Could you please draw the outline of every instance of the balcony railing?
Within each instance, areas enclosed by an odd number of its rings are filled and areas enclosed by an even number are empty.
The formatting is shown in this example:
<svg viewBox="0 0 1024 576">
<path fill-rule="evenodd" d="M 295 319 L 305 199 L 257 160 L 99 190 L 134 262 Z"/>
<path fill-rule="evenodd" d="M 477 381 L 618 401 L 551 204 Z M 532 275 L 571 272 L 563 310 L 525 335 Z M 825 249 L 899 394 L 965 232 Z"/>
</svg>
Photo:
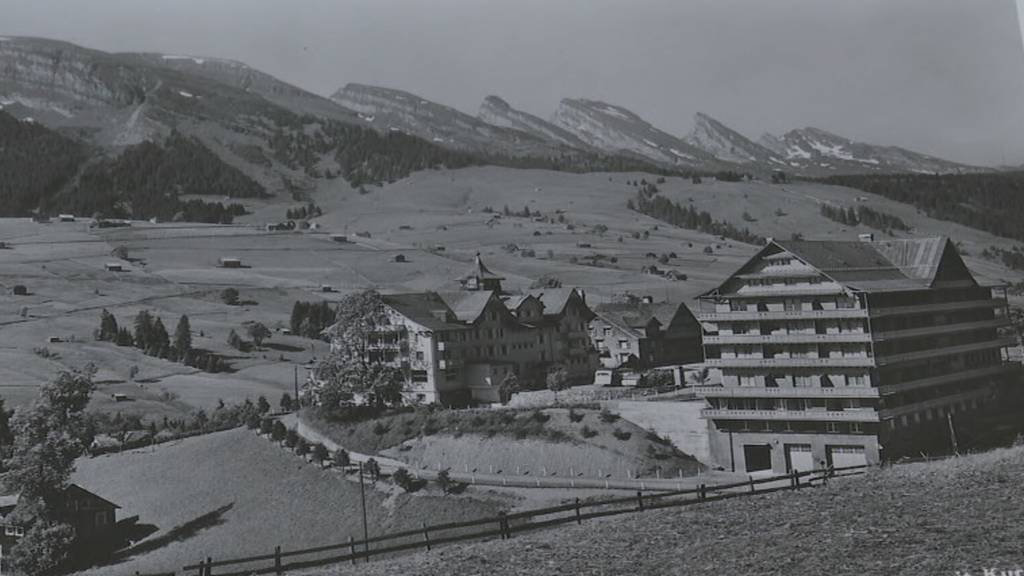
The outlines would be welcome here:
<svg viewBox="0 0 1024 576">
<path fill-rule="evenodd" d="M 878 365 L 887 365 L 896 363 L 921 360 L 988 349 L 1017 346 L 1016 338 L 1006 337 L 986 341 L 954 346 L 930 349 L 906 353 L 877 357 Z"/>
<path fill-rule="evenodd" d="M 918 328 L 901 330 L 896 330 L 876 333 L 876 340 L 880 341 L 915 337 L 928 336 L 953 333 L 988 328 L 998 328 L 1010 325 L 1009 318 L 996 318 L 996 319 L 974 322 L 943 325 Z"/>
<path fill-rule="evenodd" d="M 801 357 L 779 358 L 709 358 L 705 360 L 706 366 L 719 368 L 800 367 L 871 367 L 875 365 L 873 357 L 861 356 L 807 358 Z"/>
<path fill-rule="evenodd" d="M 977 308 L 990 308 L 1003 306 L 1004 304 L 1000 299 L 987 299 L 985 300 L 976 300 L 952 302 L 933 304 L 924 304 L 893 307 L 880 307 L 872 308 L 871 313 L 871 317 L 883 317 L 887 316 L 931 312 L 950 311 Z"/>
<path fill-rule="evenodd" d="M 913 403 L 885 409 L 881 410 L 881 418 L 886 419 L 896 418 L 905 414 L 910 414 L 920 412 L 926 410 L 945 406 L 988 396 L 991 392 L 984 388 L 979 388 L 974 390 Z"/>
<path fill-rule="evenodd" d="M 708 408 L 701 411 L 702 417 L 707 419 L 728 420 L 777 420 L 800 421 L 818 421 L 879 422 L 879 413 L 871 408 L 863 408 L 838 411 L 818 410 L 737 410 Z"/>
<path fill-rule="evenodd" d="M 1005 374 L 1021 370 L 1022 366 L 1015 362 L 1006 362 L 993 366 L 989 366 L 976 369 L 950 373 L 932 377 L 902 382 L 897 384 L 887 385 L 883 382 L 880 388 L 881 395 L 885 396 L 923 388 L 943 385 L 960 381 L 966 381 Z"/>
<path fill-rule="evenodd" d="M 857 318 L 865 318 L 869 315 L 865 308 L 838 308 L 830 310 L 795 310 L 773 311 L 750 311 L 746 310 L 738 311 L 715 312 L 697 314 L 698 320 L 707 322 L 730 321 L 775 320 L 822 319 Z"/>
<path fill-rule="evenodd" d="M 697 395 L 706 398 L 820 398 L 879 398 L 879 388 L 862 386 L 818 387 L 803 387 L 785 386 L 775 387 L 753 386 L 700 386 L 691 388 Z"/>
<path fill-rule="evenodd" d="M 810 333 L 797 333 L 762 335 L 758 334 L 708 335 L 703 338 L 704 344 L 773 344 L 796 343 L 843 342 L 871 342 L 871 334 L 864 332 L 859 333 L 851 332 L 822 334 Z"/>
</svg>

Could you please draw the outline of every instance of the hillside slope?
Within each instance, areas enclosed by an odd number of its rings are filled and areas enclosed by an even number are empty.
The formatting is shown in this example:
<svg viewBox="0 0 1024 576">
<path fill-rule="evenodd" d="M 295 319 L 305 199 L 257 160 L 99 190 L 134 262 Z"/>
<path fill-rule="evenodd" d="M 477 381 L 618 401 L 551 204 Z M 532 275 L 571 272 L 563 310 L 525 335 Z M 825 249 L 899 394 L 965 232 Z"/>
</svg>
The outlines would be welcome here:
<svg viewBox="0 0 1024 576">
<path fill-rule="evenodd" d="M 112 565 L 98 567 L 83 574 L 110 576 L 129 575 L 141 572 L 173 571 L 209 556 L 226 558 L 269 553 L 277 545 L 290 549 L 345 542 L 349 536 L 362 537 L 358 483 L 345 480 L 335 471 L 321 469 L 249 431 L 239 429 L 192 438 L 148 449 L 79 460 L 73 480 L 120 505 L 119 518 L 138 514 L 140 524 L 151 524 L 158 530 L 139 543 L 137 552 Z M 371 535 L 418 527 L 422 518 L 437 522 L 473 519 L 495 514 L 497 505 L 467 497 L 440 497 L 423 494 L 409 495 L 368 489 L 366 495 Z"/>
<path fill-rule="evenodd" d="M 859 576 L 867 574 L 980 574 L 986 568 L 1012 572 L 1024 567 L 1019 543 L 1024 539 L 1024 524 L 1017 521 L 1024 513 L 1017 480 L 1024 472 L 1024 448 L 1015 448 L 927 464 L 902 465 L 796 493 L 787 492 L 614 517 L 518 536 L 511 542 L 495 541 L 455 546 L 355 568 L 343 566 L 306 572 L 309 576 L 326 574 L 372 576 L 396 574 L 436 575 L 485 573 L 495 576 L 527 574 L 621 574 L 666 575 L 689 574 L 734 574 L 768 576 Z"/>
</svg>

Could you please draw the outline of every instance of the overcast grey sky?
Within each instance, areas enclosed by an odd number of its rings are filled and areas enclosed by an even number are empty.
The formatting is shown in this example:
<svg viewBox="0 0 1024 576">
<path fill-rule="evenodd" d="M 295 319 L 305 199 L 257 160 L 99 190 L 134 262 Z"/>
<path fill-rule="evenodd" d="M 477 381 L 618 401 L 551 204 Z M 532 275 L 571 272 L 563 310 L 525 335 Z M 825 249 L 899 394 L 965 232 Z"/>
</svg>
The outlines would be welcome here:
<svg viewBox="0 0 1024 576">
<path fill-rule="evenodd" d="M 589 97 L 626 106 L 670 133 L 686 134 L 695 111 L 707 112 L 751 137 L 811 125 L 869 142 L 895 144 L 965 162 L 993 164 L 1024 162 L 1024 48 L 1015 0 L 171 0 L 0 0 L 0 34 L 54 37 L 105 50 L 177 53 L 234 58 L 325 96 L 349 81 L 401 88 L 474 114 L 485 95 L 496 93 L 517 107 L 548 118 L 562 97 Z"/>
</svg>

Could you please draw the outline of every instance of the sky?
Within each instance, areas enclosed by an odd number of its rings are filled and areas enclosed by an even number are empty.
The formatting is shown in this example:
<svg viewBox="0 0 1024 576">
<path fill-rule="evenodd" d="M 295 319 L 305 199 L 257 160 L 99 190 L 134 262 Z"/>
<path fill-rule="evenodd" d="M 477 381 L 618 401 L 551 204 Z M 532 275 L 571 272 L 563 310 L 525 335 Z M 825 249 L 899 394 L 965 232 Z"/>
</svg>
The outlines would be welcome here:
<svg viewBox="0 0 1024 576">
<path fill-rule="evenodd" d="M 475 115 L 485 95 L 498 94 L 516 107 L 548 119 L 562 97 L 598 99 L 627 107 L 667 132 L 684 136 L 692 127 L 694 112 L 706 112 L 755 140 L 763 132 L 779 133 L 811 125 L 860 141 L 897 145 L 963 162 L 991 165 L 1024 164 L 1024 26 L 1018 16 L 1024 0 L 101 0 L 0 0 L 0 34 L 52 37 L 107 51 L 145 51 L 236 59 L 316 93 L 328 95 L 349 81 L 400 88 Z"/>
</svg>

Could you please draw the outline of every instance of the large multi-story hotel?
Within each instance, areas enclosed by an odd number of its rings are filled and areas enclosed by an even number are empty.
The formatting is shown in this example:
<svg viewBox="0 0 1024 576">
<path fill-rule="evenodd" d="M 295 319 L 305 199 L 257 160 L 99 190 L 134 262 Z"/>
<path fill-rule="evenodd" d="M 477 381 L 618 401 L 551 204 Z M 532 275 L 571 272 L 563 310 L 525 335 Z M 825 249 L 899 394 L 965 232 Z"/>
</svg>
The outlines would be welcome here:
<svg viewBox="0 0 1024 576">
<path fill-rule="evenodd" d="M 1001 335 L 1009 322 L 1005 291 L 997 297 L 994 288 L 980 285 L 968 270 L 952 242 L 945 238 L 866 241 L 771 241 L 721 285 L 700 297 L 707 366 L 722 370 L 722 385 L 702 387 L 712 455 L 723 467 L 737 471 L 812 469 L 824 464 L 838 466 L 877 462 L 915 454 L 935 445 L 954 441 L 956 427 L 1017 382 L 1019 364 L 1009 361 L 1008 348 L 1018 345 L 1015 338 Z"/>
</svg>

